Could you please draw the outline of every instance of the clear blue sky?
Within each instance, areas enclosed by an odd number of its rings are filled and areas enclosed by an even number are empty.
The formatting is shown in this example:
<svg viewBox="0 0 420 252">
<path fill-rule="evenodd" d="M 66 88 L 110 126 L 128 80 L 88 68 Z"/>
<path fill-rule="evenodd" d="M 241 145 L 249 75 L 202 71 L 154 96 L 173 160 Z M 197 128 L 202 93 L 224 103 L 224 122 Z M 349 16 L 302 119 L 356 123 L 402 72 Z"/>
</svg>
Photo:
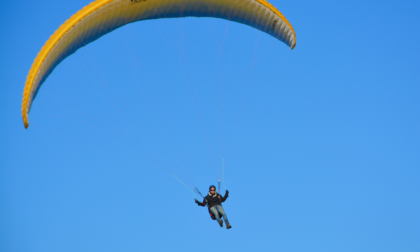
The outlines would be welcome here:
<svg viewBox="0 0 420 252">
<path fill-rule="evenodd" d="M 293 51 L 267 35 L 244 25 L 229 23 L 225 39 L 222 43 L 227 21 L 195 18 L 141 22 L 124 27 L 83 48 L 59 65 L 45 83 L 34 103 L 30 116 L 30 127 L 25 131 L 21 117 L 22 93 L 27 74 L 34 59 L 49 36 L 69 17 L 91 1 L 87 0 L 58 1 L 0 1 L 0 251 L 218 251 L 420 251 L 420 137 L 419 4 L 415 1 L 271 1 L 290 21 L 297 33 L 297 46 Z M 170 170 L 189 186 L 195 185 L 204 193 L 222 175 L 222 158 L 225 158 L 225 183 L 231 194 L 224 206 L 233 229 L 221 229 L 208 215 L 207 210 L 194 204 L 192 193 L 166 170 Z M 182 167 L 186 167 L 192 179 L 183 176 Z M 218 65 L 216 50 L 223 46 Z M 185 52 L 185 61 L 180 62 L 180 50 Z"/>
</svg>

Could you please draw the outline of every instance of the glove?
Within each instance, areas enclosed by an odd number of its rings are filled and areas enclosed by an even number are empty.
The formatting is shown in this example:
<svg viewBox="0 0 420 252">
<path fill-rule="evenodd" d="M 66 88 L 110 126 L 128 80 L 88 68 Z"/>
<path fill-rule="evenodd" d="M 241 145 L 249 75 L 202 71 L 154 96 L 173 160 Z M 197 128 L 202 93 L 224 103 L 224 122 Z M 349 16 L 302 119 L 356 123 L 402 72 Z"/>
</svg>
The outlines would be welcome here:
<svg viewBox="0 0 420 252">
<path fill-rule="evenodd" d="M 199 204 L 200 202 L 196 199 L 195 198 L 195 203 Z"/>
<path fill-rule="evenodd" d="M 227 189 L 225 194 L 227 194 L 225 195 L 229 194 L 229 192 Z"/>
</svg>

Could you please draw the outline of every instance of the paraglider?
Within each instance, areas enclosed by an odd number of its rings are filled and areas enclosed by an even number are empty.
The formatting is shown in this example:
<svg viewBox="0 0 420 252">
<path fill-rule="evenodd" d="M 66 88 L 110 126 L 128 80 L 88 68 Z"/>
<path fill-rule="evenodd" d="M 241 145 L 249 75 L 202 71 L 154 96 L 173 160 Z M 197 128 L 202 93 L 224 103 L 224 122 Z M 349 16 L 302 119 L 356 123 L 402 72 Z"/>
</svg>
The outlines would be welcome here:
<svg viewBox="0 0 420 252">
<path fill-rule="evenodd" d="M 216 220 L 219 223 L 220 227 L 223 227 L 223 221 L 221 218 L 222 216 L 226 224 L 226 228 L 229 229 L 231 228 L 231 225 L 230 225 L 226 214 L 221 204 L 223 202 L 225 202 L 228 197 L 229 193 L 228 189 L 223 197 L 218 193 L 216 192 L 216 188 L 213 184 L 209 187 L 209 191 L 208 195 L 204 197 L 203 202 L 199 202 L 196 198 L 195 201 L 199 206 L 204 206 L 208 205 L 208 208 L 212 219 Z"/>
<path fill-rule="evenodd" d="M 83 8 L 61 25 L 47 41 L 38 54 L 34 61 L 27 77 L 23 93 L 22 108 L 22 117 L 25 128 L 29 126 L 29 114 L 34 100 L 42 85 L 53 71 L 61 62 L 81 48 L 109 33 L 125 25 L 139 21 L 167 18 L 199 17 L 218 18 L 243 24 L 259 30 L 283 42 L 292 49 L 296 46 L 296 35 L 294 29 L 285 17 L 275 7 L 265 0 L 140 0 L 96 0 Z M 203 207 L 207 205 L 211 217 L 223 227 L 223 217 L 227 229 L 232 228 L 221 204 L 226 201 L 229 194 L 227 189 L 224 196 L 220 195 L 220 179 L 219 182 L 219 194 L 214 186 L 210 186 L 208 195 L 203 198 L 203 202 L 195 200 L 197 204 Z M 171 173 L 176 179 L 183 183 L 175 174 Z"/>
</svg>

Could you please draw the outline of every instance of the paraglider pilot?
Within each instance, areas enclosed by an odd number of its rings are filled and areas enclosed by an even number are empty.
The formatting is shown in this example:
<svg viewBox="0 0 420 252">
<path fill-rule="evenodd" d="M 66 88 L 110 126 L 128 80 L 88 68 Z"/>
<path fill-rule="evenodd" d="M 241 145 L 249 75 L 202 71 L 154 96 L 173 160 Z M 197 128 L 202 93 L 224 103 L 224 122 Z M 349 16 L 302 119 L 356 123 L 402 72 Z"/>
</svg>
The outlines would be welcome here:
<svg viewBox="0 0 420 252">
<path fill-rule="evenodd" d="M 224 197 L 223 197 L 219 194 L 216 192 L 216 188 L 213 184 L 209 189 L 209 193 L 204 199 L 202 203 L 195 199 L 195 202 L 200 206 L 206 206 L 208 203 L 208 207 L 211 217 L 217 221 L 222 228 L 223 226 L 223 220 L 221 220 L 221 216 L 223 216 L 223 218 L 226 224 L 226 228 L 229 229 L 231 228 L 231 225 L 230 225 L 221 203 L 225 201 L 228 197 L 229 192 L 227 189 Z"/>
</svg>

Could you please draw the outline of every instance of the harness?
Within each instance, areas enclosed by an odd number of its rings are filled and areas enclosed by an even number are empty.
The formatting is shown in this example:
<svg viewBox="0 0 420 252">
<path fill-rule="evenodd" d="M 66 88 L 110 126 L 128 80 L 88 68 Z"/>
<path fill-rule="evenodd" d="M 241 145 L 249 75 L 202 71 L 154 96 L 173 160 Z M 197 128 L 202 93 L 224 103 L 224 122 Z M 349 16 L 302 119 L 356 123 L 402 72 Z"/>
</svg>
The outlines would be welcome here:
<svg viewBox="0 0 420 252">
<path fill-rule="evenodd" d="M 216 220 L 216 216 L 210 211 L 210 207 L 209 206 L 208 201 L 205 197 L 205 201 L 208 207 L 208 209 L 211 219 Z M 217 196 L 220 202 L 221 203 L 222 203 L 220 194 L 217 195 Z M 220 211 L 219 214 L 221 215 Z"/>
</svg>

